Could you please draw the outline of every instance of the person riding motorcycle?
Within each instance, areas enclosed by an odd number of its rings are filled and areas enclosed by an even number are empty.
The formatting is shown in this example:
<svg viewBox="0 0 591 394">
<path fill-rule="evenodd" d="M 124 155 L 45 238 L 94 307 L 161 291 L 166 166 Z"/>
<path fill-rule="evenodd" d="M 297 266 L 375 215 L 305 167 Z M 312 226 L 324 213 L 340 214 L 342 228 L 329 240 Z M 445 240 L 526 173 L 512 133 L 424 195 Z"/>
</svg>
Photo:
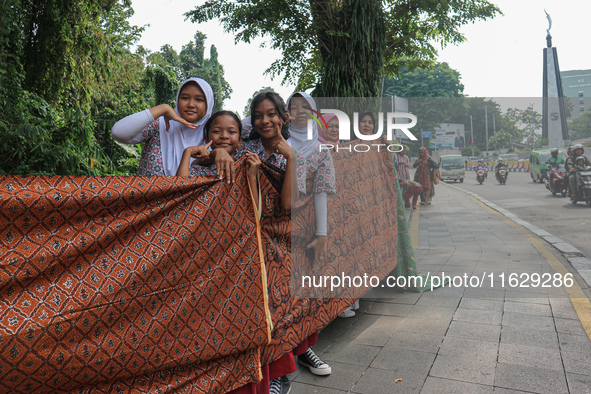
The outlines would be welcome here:
<svg viewBox="0 0 591 394">
<path fill-rule="evenodd" d="M 569 183 L 570 187 L 571 195 L 577 195 L 577 191 L 576 166 L 579 159 L 583 160 L 582 165 L 587 166 L 589 165 L 589 159 L 585 156 L 583 156 L 584 152 L 584 148 L 582 144 L 577 144 L 573 146 L 572 150 L 574 153 L 569 157 L 570 161 L 567 160 L 567 171 L 569 171 Z"/>
<path fill-rule="evenodd" d="M 495 176 L 498 181 L 499 171 L 501 168 L 505 168 L 506 170 L 507 166 L 504 163 L 503 159 L 499 159 L 497 164 L 495 167 Z M 507 179 L 508 177 L 508 172 L 507 174 Z"/>
<path fill-rule="evenodd" d="M 551 169 L 553 167 L 557 169 L 558 169 L 560 164 L 564 164 L 564 159 L 560 156 L 558 155 L 559 151 L 558 148 L 552 148 L 551 151 L 551 156 L 546 162 L 547 167 L 548 165 L 548 176 L 550 189 L 554 188 L 553 187 L 553 181 L 554 175 Z"/>
<path fill-rule="evenodd" d="M 479 169 L 483 169 L 484 171 L 484 175 L 486 179 L 487 175 L 487 168 L 483 161 L 483 159 L 479 159 L 478 162 L 478 163 L 475 168 L 476 173 Z"/>
</svg>

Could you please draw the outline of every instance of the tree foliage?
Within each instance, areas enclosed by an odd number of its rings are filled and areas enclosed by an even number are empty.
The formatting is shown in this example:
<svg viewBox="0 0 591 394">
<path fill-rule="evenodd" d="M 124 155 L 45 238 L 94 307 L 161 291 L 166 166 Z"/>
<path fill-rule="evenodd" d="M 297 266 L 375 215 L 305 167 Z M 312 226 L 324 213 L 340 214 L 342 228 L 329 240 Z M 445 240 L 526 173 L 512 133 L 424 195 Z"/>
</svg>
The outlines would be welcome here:
<svg viewBox="0 0 591 394">
<path fill-rule="evenodd" d="M 591 137 L 591 110 L 588 110 L 578 117 L 569 123 L 568 127 L 571 141 Z"/>
<path fill-rule="evenodd" d="M 86 1 L 28 0 L 11 0 L 1 4 L 0 64 L 11 66 L 2 76 L 0 95 L 7 100 L 7 110 L 2 112 L 0 120 L 0 172 L 23 174 L 72 174 L 85 175 L 117 173 L 117 165 L 98 142 L 96 134 L 96 122 L 92 115 L 94 99 L 109 101 L 109 90 L 121 89 L 121 84 L 110 85 L 112 72 L 118 70 L 116 66 L 124 55 L 126 46 L 139 37 L 140 29 L 122 23 L 132 11 L 129 0 Z"/>
<path fill-rule="evenodd" d="M 246 0 L 238 2 L 227 0 L 208 0 L 186 14 L 194 22 L 203 22 L 218 18 L 227 32 L 234 33 L 237 41 L 250 42 L 257 37 L 268 38 L 270 47 L 281 51 L 282 57 L 271 64 L 267 72 L 273 76 L 284 74 L 284 82 L 298 82 L 298 90 L 316 86 L 316 96 L 328 96 L 365 97 L 379 94 L 382 73 L 395 76 L 403 65 L 411 69 L 420 66 L 424 67 L 433 63 L 437 54 L 436 45 L 458 44 L 466 39 L 460 31 L 461 26 L 478 20 L 491 18 L 500 13 L 499 9 L 487 0 L 450 0 L 444 1 L 420 0 Z"/>
<path fill-rule="evenodd" d="M 209 58 L 205 58 L 205 45 L 206 35 L 198 31 L 194 36 L 194 40 L 183 46 L 179 54 L 168 44 L 161 47 L 160 51 L 152 53 L 147 53 L 146 59 L 147 63 L 147 70 L 145 84 L 153 89 L 153 94 L 148 99 L 151 105 L 167 103 L 174 107 L 176 98 L 176 93 L 181 82 L 190 77 L 198 77 L 203 79 L 211 85 L 216 102 L 213 111 L 221 110 L 225 99 L 229 98 L 232 90 L 229 84 L 225 79 L 223 66 L 219 63 L 217 50 L 215 46 L 211 45 Z"/>
</svg>

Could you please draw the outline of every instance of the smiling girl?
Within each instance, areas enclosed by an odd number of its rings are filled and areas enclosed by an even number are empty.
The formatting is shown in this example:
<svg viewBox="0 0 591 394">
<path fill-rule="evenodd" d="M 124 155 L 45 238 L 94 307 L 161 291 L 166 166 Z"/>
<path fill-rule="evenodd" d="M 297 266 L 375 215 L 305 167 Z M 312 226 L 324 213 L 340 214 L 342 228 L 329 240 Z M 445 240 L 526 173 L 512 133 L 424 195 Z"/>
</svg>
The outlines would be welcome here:
<svg viewBox="0 0 591 394">
<path fill-rule="evenodd" d="M 236 114 L 230 111 L 219 111 L 212 115 L 205 125 L 205 138 L 206 145 L 193 146 L 185 148 L 176 176 L 218 176 L 216 163 L 208 166 L 197 165 L 198 160 L 191 162 L 191 158 L 206 159 L 210 156 L 217 150 L 222 150 L 228 153 L 230 157 L 234 158 L 237 150 L 242 145 L 242 123 Z M 257 190 L 257 180 L 258 170 L 261 164 L 258 155 L 248 152 L 246 152 L 247 177 L 252 191 Z M 255 199 L 257 203 L 259 199 Z"/>
<path fill-rule="evenodd" d="M 189 78 L 181 84 L 177 93 L 175 110 L 169 104 L 162 104 L 126 117 L 117 122 L 112 129 L 112 135 L 116 141 L 126 144 L 133 144 L 144 143 L 137 175 L 144 176 L 158 175 L 163 176 L 174 176 L 181 161 L 184 150 L 189 146 L 203 145 L 203 127 L 211 115 L 214 104 L 213 91 L 209 84 L 200 78 Z"/>
</svg>

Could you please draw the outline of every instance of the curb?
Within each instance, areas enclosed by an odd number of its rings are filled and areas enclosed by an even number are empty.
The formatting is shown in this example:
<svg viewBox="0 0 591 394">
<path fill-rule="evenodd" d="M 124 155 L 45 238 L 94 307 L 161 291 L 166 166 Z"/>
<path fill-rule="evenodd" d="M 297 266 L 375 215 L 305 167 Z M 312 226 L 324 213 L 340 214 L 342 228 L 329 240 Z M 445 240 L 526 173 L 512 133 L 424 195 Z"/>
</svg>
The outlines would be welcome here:
<svg viewBox="0 0 591 394">
<path fill-rule="evenodd" d="M 455 189 L 471 196 L 516 223 L 525 228 L 537 236 L 543 239 L 560 252 L 563 256 L 586 282 L 587 286 L 591 288 L 591 260 L 587 259 L 581 251 L 563 240 L 536 226 L 529 223 L 523 220 L 511 212 L 483 198 L 479 195 L 456 186 L 441 182 L 446 186 Z"/>
</svg>

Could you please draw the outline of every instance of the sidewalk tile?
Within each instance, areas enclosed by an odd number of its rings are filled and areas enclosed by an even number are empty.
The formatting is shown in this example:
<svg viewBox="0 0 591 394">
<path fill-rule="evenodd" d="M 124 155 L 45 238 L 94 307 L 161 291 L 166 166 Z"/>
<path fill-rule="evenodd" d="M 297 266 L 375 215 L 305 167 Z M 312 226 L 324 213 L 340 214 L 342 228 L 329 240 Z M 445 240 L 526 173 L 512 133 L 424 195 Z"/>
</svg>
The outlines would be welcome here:
<svg viewBox="0 0 591 394">
<path fill-rule="evenodd" d="M 567 319 L 578 319 L 578 316 L 573 306 L 571 300 L 567 297 L 562 298 L 550 298 L 550 303 L 553 315 L 555 317 Z"/>
<path fill-rule="evenodd" d="M 391 336 L 395 334 L 395 329 L 391 328 L 387 329 L 381 328 L 382 329 L 367 328 L 363 332 L 352 335 L 346 332 L 339 340 L 340 344 L 346 343 L 350 343 L 359 345 L 380 346 L 385 346 L 388 341 L 390 340 Z"/>
<path fill-rule="evenodd" d="M 494 365 L 497 359 L 499 344 L 498 342 L 493 342 L 471 339 L 446 336 L 437 354 L 472 360 L 476 362 L 483 362 L 490 363 Z"/>
<path fill-rule="evenodd" d="M 407 316 L 412 309 L 413 305 L 406 304 L 392 303 L 382 302 L 378 299 L 366 312 L 367 314 L 372 315 L 398 316 L 402 317 Z"/>
<path fill-rule="evenodd" d="M 464 297 L 470 298 L 485 299 L 503 301 L 505 297 L 505 291 L 501 288 L 497 289 L 495 286 L 495 289 L 487 289 L 469 288 L 465 290 Z"/>
<path fill-rule="evenodd" d="M 365 368 L 358 366 L 335 362 L 331 362 L 330 365 L 333 373 L 327 376 L 317 376 L 310 373 L 307 369 L 302 371 L 294 380 L 294 382 L 317 386 L 321 386 L 326 388 L 347 391 L 351 390 L 351 389 L 363 374 L 365 370 Z M 303 368 L 298 365 L 299 370 Z"/>
<path fill-rule="evenodd" d="M 428 292 L 423 294 L 423 296 L 417 301 L 416 306 L 429 306 L 449 308 L 457 308 L 460 303 L 461 298 L 456 298 L 446 297 L 444 298 L 435 296 L 434 293 Z"/>
<path fill-rule="evenodd" d="M 533 330 L 542 330 L 555 331 L 554 322 L 552 317 L 532 315 L 528 314 L 512 312 L 506 312 L 503 314 L 502 325 L 505 326 L 514 326 L 518 328 L 522 329 L 526 331 Z"/>
<path fill-rule="evenodd" d="M 440 335 L 434 335 L 414 333 L 404 332 L 395 332 L 389 339 L 385 347 L 389 349 L 392 348 L 431 353 L 437 353 L 444 337 Z"/>
<path fill-rule="evenodd" d="M 486 341 L 498 343 L 500 339 L 501 325 L 493 325 L 469 322 L 457 321 L 453 320 L 446 334 L 448 336 Z"/>
<path fill-rule="evenodd" d="M 572 373 L 585 375 L 587 376 L 591 376 L 591 353 L 586 352 L 572 351 L 565 351 L 561 353 L 564 365 L 565 370 Z"/>
<path fill-rule="evenodd" d="M 570 373 L 567 373 L 567 380 L 569 388 L 571 393 L 583 394 L 584 393 L 591 393 L 591 374 L 582 375 Z"/>
<path fill-rule="evenodd" d="M 307 384 L 296 382 L 291 382 L 291 389 L 290 394 L 312 394 L 310 393 L 317 394 L 344 394 L 349 391 L 344 391 L 327 388 L 320 386 L 315 386 Z"/>
<path fill-rule="evenodd" d="M 489 386 L 470 383 L 447 379 L 438 378 L 429 376 L 426 381 L 420 394 L 438 394 L 461 393 L 465 393 L 482 394 L 493 393 L 493 387 Z"/>
<path fill-rule="evenodd" d="M 322 354 L 322 359 L 328 362 L 337 361 L 341 363 L 367 367 L 372 363 L 382 348 L 373 346 L 355 344 L 353 343 L 339 343 L 329 348 L 324 352 Z"/>
<path fill-rule="evenodd" d="M 436 358 L 432 368 L 429 374 L 431 376 L 461 381 L 486 385 L 493 385 L 495 372 L 495 363 L 485 362 L 479 362 L 461 357 L 446 356 L 439 354 Z"/>
<path fill-rule="evenodd" d="M 369 368 L 363 375 L 352 390 L 353 393 L 374 394 L 393 394 L 397 393 L 406 394 L 420 393 L 421 388 L 425 380 L 426 376 L 420 375 L 412 371 L 408 370 L 396 372 L 374 368 Z M 396 382 L 397 379 L 403 380 Z"/>
<path fill-rule="evenodd" d="M 587 335 L 578 335 L 563 333 L 558 333 L 560 347 L 562 352 L 591 352 L 591 342 Z"/>
<path fill-rule="evenodd" d="M 495 387 L 500 387 L 538 393 L 547 393 L 552 394 L 568 392 L 564 371 L 555 371 L 546 369 L 510 364 L 499 363 L 496 370 L 494 382 Z"/>
<path fill-rule="evenodd" d="M 499 347 L 498 360 L 499 363 L 512 364 L 535 367 L 559 371 L 563 371 L 563 366 L 560 351 L 557 349 L 547 349 L 535 346 L 527 346 L 516 344 L 501 343 Z"/>
<path fill-rule="evenodd" d="M 406 317 L 403 321 L 398 328 L 397 331 L 435 335 L 444 335 L 448 328 L 450 323 L 447 319 L 443 320 L 436 320 L 426 319 L 412 318 Z"/>
<path fill-rule="evenodd" d="M 468 309 L 458 308 L 454 316 L 453 321 L 461 321 L 477 323 L 491 324 L 496 325 L 500 325 L 503 318 L 502 313 L 497 311 L 488 311 L 484 310 Z"/>
<path fill-rule="evenodd" d="M 502 301 L 485 299 L 464 297 L 461 301 L 460 308 L 465 309 L 482 310 L 499 312 L 503 311 L 504 302 Z"/>
<path fill-rule="evenodd" d="M 548 349 L 559 349 L 558 337 L 556 332 L 552 331 L 529 330 L 525 330 L 519 327 L 511 326 L 503 326 L 501 330 L 501 343 L 514 344 L 518 344 L 528 346 L 535 346 Z"/>
<path fill-rule="evenodd" d="M 581 335 L 586 335 L 586 333 L 581 322 L 578 320 L 566 319 L 558 318 L 554 318 L 556 329 L 557 332 L 570 334 Z"/>
<path fill-rule="evenodd" d="M 457 308 L 442 307 L 425 305 L 415 305 L 410 311 L 407 316 L 417 318 L 428 318 L 435 319 L 444 318 L 448 318 L 451 320 Z"/>
<path fill-rule="evenodd" d="M 514 312 L 526 314 L 530 314 L 543 316 L 552 317 L 552 312 L 550 306 L 545 304 L 534 304 L 522 303 L 514 301 L 506 301 L 504 305 L 504 312 Z"/>
<path fill-rule="evenodd" d="M 412 374 L 426 377 L 432 365 L 435 358 L 435 353 L 428 353 L 410 350 L 386 347 L 381 349 L 377 356 L 370 366 L 372 368 L 376 368 L 401 373 Z"/>
</svg>

